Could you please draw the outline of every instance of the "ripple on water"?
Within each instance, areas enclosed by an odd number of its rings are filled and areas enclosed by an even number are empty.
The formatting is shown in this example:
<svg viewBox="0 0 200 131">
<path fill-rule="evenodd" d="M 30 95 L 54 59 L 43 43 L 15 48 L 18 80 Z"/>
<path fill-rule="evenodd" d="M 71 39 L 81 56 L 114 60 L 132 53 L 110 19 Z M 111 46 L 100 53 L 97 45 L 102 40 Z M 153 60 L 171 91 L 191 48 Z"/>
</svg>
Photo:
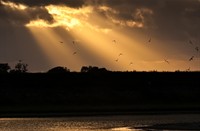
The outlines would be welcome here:
<svg viewBox="0 0 200 131">
<path fill-rule="evenodd" d="M 110 130 L 115 131 L 144 131 L 141 129 L 134 129 L 131 127 L 116 127 L 118 128 L 113 128 Z"/>
<path fill-rule="evenodd" d="M 188 129 L 196 129 L 200 127 L 200 114 L 194 114 L 190 115 L 185 114 L 181 115 L 147 115 L 139 116 L 141 115 L 132 116 L 128 116 L 98 117 L 85 117 L 63 118 L 0 118 L 0 131 L 143 131 L 149 129 L 158 129 L 165 127 L 165 129 L 172 129 L 172 127 L 178 128 L 182 126 L 184 124 L 177 124 L 180 123 L 184 123 L 185 126 L 188 125 Z M 191 124 L 186 124 L 188 123 L 193 123 Z"/>
</svg>

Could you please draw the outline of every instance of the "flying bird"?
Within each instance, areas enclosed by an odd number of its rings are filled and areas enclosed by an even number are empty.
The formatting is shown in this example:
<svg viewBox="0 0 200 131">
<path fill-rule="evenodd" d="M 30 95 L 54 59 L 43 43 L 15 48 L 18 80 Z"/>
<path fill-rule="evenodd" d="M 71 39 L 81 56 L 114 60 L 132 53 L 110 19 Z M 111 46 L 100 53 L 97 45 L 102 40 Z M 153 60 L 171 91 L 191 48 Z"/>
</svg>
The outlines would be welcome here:
<svg viewBox="0 0 200 131">
<path fill-rule="evenodd" d="M 164 60 L 167 64 L 171 64 L 170 63 L 168 60 L 164 59 Z"/>
<path fill-rule="evenodd" d="M 116 43 L 116 40 L 111 41 L 114 43 Z"/>
<path fill-rule="evenodd" d="M 118 59 L 114 60 L 117 62 L 120 60 Z"/>
<path fill-rule="evenodd" d="M 193 43 L 190 39 L 189 42 L 189 44 L 193 45 Z"/>
<path fill-rule="evenodd" d="M 198 53 L 199 50 L 199 47 L 195 47 L 195 49 Z"/>
<path fill-rule="evenodd" d="M 74 52 L 73 55 L 76 55 L 77 53 L 78 52 Z"/>
<path fill-rule="evenodd" d="M 75 46 L 75 41 L 73 41 L 72 42 Z"/>
<path fill-rule="evenodd" d="M 124 54 L 120 53 L 119 56 L 122 56 Z"/>
<path fill-rule="evenodd" d="M 151 38 L 147 41 L 150 43 L 151 42 Z"/>
<path fill-rule="evenodd" d="M 65 43 L 63 41 L 59 41 L 61 43 Z"/>
<path fill-rule="evenodd" d="M 133 65 L 133 61 L 132 63 L 131 61 L 129 65 Z"/>
<path fill-rule="evenodd" d="M 190 66 L 187 70 L 186 68 L 186 71 L 190 71 Z"/>
<path fill-rule="evenodd" d="M 194 59 L 194 56 L 193 56 L 188 60 L 191 61 Z"/>
</svg>

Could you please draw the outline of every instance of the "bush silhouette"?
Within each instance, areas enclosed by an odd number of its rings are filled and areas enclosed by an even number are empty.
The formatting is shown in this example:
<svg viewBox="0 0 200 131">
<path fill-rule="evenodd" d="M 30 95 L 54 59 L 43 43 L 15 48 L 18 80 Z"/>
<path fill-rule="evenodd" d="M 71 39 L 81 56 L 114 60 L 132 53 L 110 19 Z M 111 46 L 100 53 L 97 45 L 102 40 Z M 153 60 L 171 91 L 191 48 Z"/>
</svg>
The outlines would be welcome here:
<svg viewBox="0 0 200 131">
<path fill-rule="evenodd" d="M 94 66 L 95 67 L 91 66 L 87 67 L 88 66 L 82 66 L 81 71 L 82 72 L 89 72 L 96 73 L 103 72 L 107 72 L 109 71 L 105 68 L 101 68 Z"/>
<path fill-rule="evenodd" d="M 9 67 L 8 63 L 3 63 L 5 64 L 0 64 L 0 73 L 8 73 L 8 70 L 10 70 L 10 65 Z"/>
<path fill-rule="evenodd" d="M 10 73 L 26 73 L 28 71 L 27 66 L 28 68 L 28 64 L 23 63 L 20 59 L 19 62 L 15 65 L 15 69 L 11 70 Z"/>
<path fill-rule="evenodd" d="M 49 70 L 47 73 L 66 73 L 71 71 L 66 67 L 63 67 L 59 66 L 57 67 L 55 67 Z"/>
</svg>

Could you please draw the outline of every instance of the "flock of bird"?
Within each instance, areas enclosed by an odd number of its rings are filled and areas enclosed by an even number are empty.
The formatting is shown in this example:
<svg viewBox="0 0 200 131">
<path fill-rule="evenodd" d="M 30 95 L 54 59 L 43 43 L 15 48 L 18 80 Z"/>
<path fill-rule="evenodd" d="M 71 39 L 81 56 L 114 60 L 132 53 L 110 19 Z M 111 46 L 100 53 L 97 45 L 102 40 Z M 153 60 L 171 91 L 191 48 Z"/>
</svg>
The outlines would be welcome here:
<svg viewBox="0 0 200 131">
<path fill-rule="evenodd" d="M 123 56 L 123 53 L 119 53 L 118 58 L 114 60 L 116 61 L 114 62 L 118 62 L 120 57 Z M 73 39 L 72 43 L 75 47 L 76 44 L 76 41 L 74 40 Z M 78 54 L 77 53 L 77 51 L 75 51 L 71 54 L 74 55 Z M 112 40 L 112 41 L 115 45 L 117 42 L 116 40 Z M 133 62 L 130 62 L 129 64 L 130 66 L 133 65 Z M 64 42 L 63 41 L 59 41 L 59 43 L 63 44 Z"/>
<path fill-rule="evenodd" d="M 114 60 L 117 62 L 118 62 L 121 56 L 123 56 L 123 53 L 119 53 L 118 58 Z M 132 66 L 133 64 L 133 62 L 131 62 L 130 61 L 129 66 Z M 117 43 L 117 41 L 115 40 L 111 41 L 114 43 Z"/>
<path fill-rule="evenodd" d="M 197 53 L 199 52 L 199 47 L 198 46 L 194 46 L 196 45 L 191 41 L 193 40 L 189 40 L 189 44 L 196 47 L 194 47 L 194 48 Z M 194 55 L 192 56 L 187 60 L 189 61 L 193 61 L 195 57 Z M 164 59 L 165 62 L 169 64 L 170 64 L 168 60 Z M 190 71 L 190 67 L 186 69 L 186 71 Z"/>
<path fill-rule="evenodd" d="M 195 52 L 199 52 L 199 47 L 197 46 L 196 45 L 194 49 L 197 51 Z M 191 56 L 189 59 L 189 61 L 193 61 L 195 56 Z M 121 56 L 124 54 L 120 53 L 119 56 L 115 61 L 118 62 L 119 60 L 120 55 Z M 164 60 L 165 63 L 170 64 L 169 60 L 165 59 Z M 152 42 L 152 38 L 150 37 L 148 41 L 148 43 L 151 43 Z M 194 45 L 194 43 L 190 40 L 189 39 L 189 44 Z M 186 71 L 190 71 L 190 66 L 187 70 L 186 68 Z M 133 65 L 133 61 L 132 63 L 131 61 L 129 65 Z M 113 40 L 114 43 L 116 43 L 116 40 Z"/>
<path fill-rule="evenodd" d="M 190 40 L 189 39 L 189 44 L 196 47 L 193 48 L 197 51 L 195 52 L 199 52 L 199 47 L 198 46 L 194 46 L 196 45 Z M 189 60 L 190 61 L 194 60 L 194 57 L 196 56 L 191 56 Z"/>
<path fill-rule="evenodd" d="M 199 47 L 198 46 L 194 46 L 196 45 L 191 41 L 193 40 L 189 40 L 189 44 L 196 47 L 194 47 L 194 48 L 196 52 L 199 52 Z M 124 56 L 123 55 L 123 53 L 119 53 L 117 59 L 115 59 L 115 62 L 119 62 L 120 57 Z M 195 57 L 196 56 L 191 56 L 189 59 L 189 61 L 193 61 Z M 168 64 L 170 64 L 169 60 L 165 59 L 164 58 L 164 62 Z M 75 47 L 76 45 L 76 41 L 74 40 L 73 39 L 72 43 Z M 148 41 L 148 43 L 151 43 L 152 42 L 152 38 L 150 37 Z M 116 44 L 117 42 L 117 40 L 112 40 L 112 43 Z M 78 54 L 77 53 L 77 51 L 75 51 L 71 54 L 74 55 Z M 133 65 L 133 62 L 131 62 L 130 61 L 129 66 Z M 186 71 L 190 71 L 190 66 L 187 70 L 186 68 Z M 62 41 L 58 41 L 62 44 L 65 42 Z"/>
<path fill-rule="evenodd" d="M 72 43 L 75 47 L 76 44 L 76 41 L 74 40 L 73 39 Z M 71 54 L 76 55 L 77 53 L 77 51 L 75 51 Z M 58 41 L 62 44 L 65 42 L 62 41 Z"/>
</svg>

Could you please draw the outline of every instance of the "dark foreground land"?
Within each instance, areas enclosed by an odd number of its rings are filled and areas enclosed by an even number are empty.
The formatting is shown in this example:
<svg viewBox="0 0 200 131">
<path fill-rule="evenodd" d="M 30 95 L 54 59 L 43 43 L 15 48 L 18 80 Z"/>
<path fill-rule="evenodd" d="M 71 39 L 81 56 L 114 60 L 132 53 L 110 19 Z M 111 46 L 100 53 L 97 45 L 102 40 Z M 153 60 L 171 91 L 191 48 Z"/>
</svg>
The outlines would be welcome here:
<svg viewBox="0 0 200 131">
<path fill-rule="evenodd" d="M 187 112 L 200 113 L 200 72 L 161 72 L 163 73 L 155 72 L 118 72 L 96 73 L 74 73 L 59 74 L 38 73 L 38 74 L 29 73 L 23 74 L 0 74 L 0 117 L 11 117 L 28 116 L 32 117 L 45 116 L 59 116 L 82 115 L 101 115 L 145 113 L 174 113 Z"/>
</svg>

